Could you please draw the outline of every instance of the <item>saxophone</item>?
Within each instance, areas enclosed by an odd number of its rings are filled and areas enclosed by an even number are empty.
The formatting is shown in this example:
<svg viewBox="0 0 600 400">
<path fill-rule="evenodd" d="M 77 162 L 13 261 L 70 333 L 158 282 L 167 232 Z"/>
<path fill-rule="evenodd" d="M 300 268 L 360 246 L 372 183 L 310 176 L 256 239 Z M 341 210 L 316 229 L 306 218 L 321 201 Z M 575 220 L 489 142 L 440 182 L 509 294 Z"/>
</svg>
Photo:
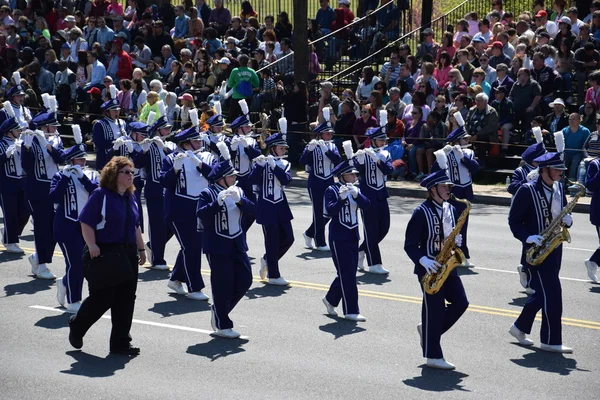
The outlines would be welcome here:
<svg viewBox="0 0 600 400">
<path fill-rule="evenodd" d="M 577 202 L 586 192 L 586 188 L 581 183 L 572 182 L 567 179 L 567 184 L 572 185 L 577 185 L 579 189 L 575 196 L 552 222 L 539 234 L 544 238 L 541 245 L 533 244 L 526 250 L 526 262 L 533 266 L 537 266 L 543 263 L 550 253 L 564 241 L 571 243 L 571 238 L 569 232 L 562 222 L 562 218 L 573 210 Z"/>
<path fill-rule="evenodd" d="M 472 206 L 470 202 L 466 200 L 457 198 L 451 194 L 451 199 L 462 203 L 466 205 L 466 209 L 461 214 L 453 230 L 445 240 L 440 251 L 435 260 L 441 265 L 437 272 L 430 274 L 425 274 L 421 280 L 421 283 L 426 293 L 432 295 L 439 291 L 454 268 L 463 264 L 466 259 L 463 252 L 456 246 L 455 238 L 460 232 L 466 220 Z"/>
</svg>

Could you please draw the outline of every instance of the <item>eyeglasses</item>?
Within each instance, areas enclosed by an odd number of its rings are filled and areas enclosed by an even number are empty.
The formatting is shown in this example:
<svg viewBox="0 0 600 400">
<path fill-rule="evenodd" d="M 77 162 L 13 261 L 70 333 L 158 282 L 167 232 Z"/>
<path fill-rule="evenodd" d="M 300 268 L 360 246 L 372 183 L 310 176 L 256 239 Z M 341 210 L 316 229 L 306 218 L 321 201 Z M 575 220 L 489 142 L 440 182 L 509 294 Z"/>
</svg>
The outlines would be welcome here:
<svg viewBox="0 0 600 400">
<path fill-rule="evenodd" d="M 370 111 L 364 110 L 360 112 L 363 114 L 368 114 L 369 112 Z"/>
<path fill-rule="evenodd" d="M 130 175 L 134 175 L 134 171 L 129 170 L 125 170 L 123 171 L 119 171 L 119 174 Z"/>
</svg>

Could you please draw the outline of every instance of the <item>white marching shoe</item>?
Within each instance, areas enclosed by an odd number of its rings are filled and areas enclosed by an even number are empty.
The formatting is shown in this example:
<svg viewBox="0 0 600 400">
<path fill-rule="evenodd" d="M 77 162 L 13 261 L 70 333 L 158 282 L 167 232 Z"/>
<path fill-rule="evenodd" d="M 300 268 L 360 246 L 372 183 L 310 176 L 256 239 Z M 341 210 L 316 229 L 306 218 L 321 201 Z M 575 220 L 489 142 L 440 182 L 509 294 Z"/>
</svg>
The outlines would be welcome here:
<svg viewBox="0 0 600 400">
<path fill-rule="evenodd" d="M 345 316 L 344 314 L 344 319 L 358 322 L 362 322 L 366 321 L 366 317 L 360 314 L 346 314 Z"/>
<path fill-rule="evenodd" d="M 5 245 L 6 250 L 5 251 L 10 253 L 19 254 L 23 254 L 25 253 L 23 249 L 20 248 L 18 244 L 14 243 L 10 243 Z"/>
<path fill-rule="evenodd" d="M 330 247 L 327 245 L 323 245 L 325 246 L 320 246 L 316 247 L 317 252 L 318 251 L 322 251 L 325 252 L 330 251 Z"/>
<path fill-rule="evenodd" d="M 62 283 L 62 278 L 58 278 L 60 279 L 57 279 L 57 300 L 60 305 L 64 307 L 66 302 L 66 288 L 63 282 Z"/>
<path fill-rule="evenodd" d="M 269 278 L 267 282 L 266 283 L 270 285 L 281 286 L 288 286 L 289 284 L 289 282 L 282 277 L 278 277 L 280 278 Z"/>
<path fill-rule="evenodd" d="M 523 271 L 523 266 L 521 265 L 520 264 L 517 268 L 517 269 L 519 276 L 520 284 L 521 284 L 523 288 L 527 289 L 528 285 L 528 278 L 527 273 Z"/>
<path fill-rule="evenodd" d="M 473 268 L 475 265 L 472 263 L 471 263 L 469 259 L 465 259 L 465 262 L 461 265 L 464 267 L 469 268 Z"/>
<path fill-rule="evenodd" d="M 427 361 L 427 367 L 445 370 L 453 370 L 456 368 L 453 364 L 448 362 L 444 359 L 443 358 L 437 359 L 428 358 Z"/>
<path fill-rule="evenodd" d="M 587 273 L 589 278 L 594 282 L 598 282 L 598 279 L 596 274 L 598 271 L 598 265 L 594 262 L 588 259 L 589 260 L 585 260 L 585 265 L 587 269 Z"/>
<path fill-rule="evenodd" d="M 214 335 L 225 338 L 232 339 L 236 339 L 240 337 L 241 335 L 237 332 L 232 329 L 219 329 L 215 331 Z"/>
<path fill-rule="evenodd" d="M 530 339 L 528 339 L 526 334 L 518 329 L 514 324 L 510 327 L 509 332 L 509 334 L 513 336 L 520 344 L 528 346 L 532 345 L 535 343 Z"/>
<path fill-rule="evenodd" d="M 36 274 L 35 275 L 37 278 L 42 279 L 52 280 L 56 279 L 56 276 L 47 268 L 46 264 L 40 264 Z"/>
<path fill-rule="evenodd" d="M 366 256 L 366 253 L 363 251 L 359 251 L 358 256 L 358 267 L 357 265 L 358 270 L 363 271 L 364 271 L 364 264 Z"/>
<path fill-rule="evenodd" d="M 417 326 L 417 330 L 420 337 L 420 345 L 422 349 L 424 345 L 423 342 L 422 327 L 422 323 L 419 323 Z"/>
<path fill-rule="evenodd" d="M 540 349 L 545 351 L 552 352 L 567 354 L 569 354 L 573 353 L 573 349 L 569 347 L 562 345 L 551 345 L 543 344 L 543 343 L 540 345 Z"/>
<path fill-rule="evenodd" d="M 81 302 L 77 302 L 73 303 L 67 303 L 65 307 L 67 311 L 68 312 L 73 313 L 77 313 L 79 310 L 81 306 Z"/>
<path fill-rule="evenodd" d="M 306 233 L 307 232 L 303 232 L 303 237 L 305 241 L 305 247 L 309 249 L 312 249 L 313 247 L 313 239 L 309 237 Z"/>
<path fill-rule="evenodd" d="M 322 300 L 327 310 L 327 314 L 333 316 L 338 316 L 338 313 L 334 306 L 331 305 L 326 298 L 325 296 Z"/>
<path fill-rule="evenodd" d="M 169 280 L 167 286 L 178 294 L 183 295 L 184 295 L 188 294 L 187 290 L 183 286 L 182 282 L 178 281 Z"/>
<path fill-rule="evenodd" d="M 264 257 L 262 257 L 260 261 L 261 265 L 259 272 L 260 279 L 264 281 L 267 277 L 268 269 L 267 263 Z"/>
<path fill-rule="evenodd" d="M 197 292 L 193 292 L 187 293 L 186 297 L 193 300 L 204 301 L 210 300 L 209 299 L 209 297 L 201 291 L 195 291 Z"/>
<path fill-rule="evenodd" d="M 162 265 L 154 265 L 152 268 L 155 270 L 164 271 L 169 270 L 169 266 L 165 264 L 160 264 Z"/>
<path fill-rule="evenodd" d="M 28 257 L 28 260 L 31 266 L 31 272 L 34 277 L 37 273 L 39 268 L 39 265 L 37 255 L 36 253 L 32 254 Z"/>
<path fill-rule="evenodd" d="M 381 264 L 375 264 L 377 265 L 369 266 L 365 269 L 365 272 L 369 272 L 370 273 L 384 275 L 389 274 L 389 271 L 384 268 Z"/>
</svg>

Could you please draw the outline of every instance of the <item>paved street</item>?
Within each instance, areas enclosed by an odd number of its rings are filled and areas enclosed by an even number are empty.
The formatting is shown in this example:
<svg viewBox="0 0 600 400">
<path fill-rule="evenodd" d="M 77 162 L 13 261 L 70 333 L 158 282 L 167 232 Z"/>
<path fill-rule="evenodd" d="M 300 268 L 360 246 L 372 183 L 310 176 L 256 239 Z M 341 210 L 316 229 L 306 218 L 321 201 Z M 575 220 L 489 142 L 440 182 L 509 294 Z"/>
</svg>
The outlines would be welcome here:
<svg viewBox="0 0 600 400">
<path fill-rule="evenodd" d="M 31 278 L 27 255 L 22 258 L 0 252 L 0 288 L 4 289 L 0 305 L 0 399 L 182 399 L 193 398 L 220 399 L 419 399 L 442 393 L 443 398 L 502 399 L 588 399 L 597 397 L 600 387 L 600 286 L 589 283 L 583 262 L 597 246 L 597 237 L 585 214 L 574 214 L 573 242 L 565 246 L 561 276 L 564 300 L 563 343 L 574 348 L 574 354 L 564 356 L 538 351 L 540 322 L 536 322 L 531 337 L 537 344 L 531 348 L 517 346 L 507 332 L 526 298 L 516 275 L 520 245 L 509 232 L 506 207 L 476 205 L 472 211 L 468 239 L 475 268 L 460 270 L 471 305 L 465 315 L 441 340 L 446 359 L 457 365 L 456 371 L 447 372 L 425 369 L 415 325 L 420 321 L 421 295 L 412 265 L 402 248 L 406 224 L 419 199 L 391 198 L 392 228 L 382 245 L 384 264 L 391 272 L 388 278 L 359 273 L 360 307 L 368 322 L 358 324 L 326 316 L 321 300 L 336 272 L 329 254 L 303 249 L 302 231 L 310 225 L 311 209 L 305 189 L 291 188 L 287 190 L 295 218 L 293 223 L 296 242 L 281 262 L 282 275 L 294 284 L 289 288 L 268 287 L 258 281 L 258 261 L 264 251 L 261 227 L 255 224 L 247 234 L 256 282 L 231 315 L 237 330 L 248 338 L 233 341 L 211 337 L 208 304 L 174 296 L 166 287 L 168 273 L 141 268 L 132 336 L 142 355 L 132 359 L 108 355 L 110 319 L 102 319 L 87 333 L 82 351 L 73 350 L 68 343 L 67 315 L 57 308 L 55 283 Z M 57 246 L 57 255 L 50 269 L 58 275 L 64 274 L 64 263 Z M 167 261 L 172 265 L 179 247 L 174 239 L 168 245 Z M 33 251 L 31 226 L 27 227 L 23 247 Z M 203 273 L 210 296 L 208 263 L 203 259 Z"/>
</svg>

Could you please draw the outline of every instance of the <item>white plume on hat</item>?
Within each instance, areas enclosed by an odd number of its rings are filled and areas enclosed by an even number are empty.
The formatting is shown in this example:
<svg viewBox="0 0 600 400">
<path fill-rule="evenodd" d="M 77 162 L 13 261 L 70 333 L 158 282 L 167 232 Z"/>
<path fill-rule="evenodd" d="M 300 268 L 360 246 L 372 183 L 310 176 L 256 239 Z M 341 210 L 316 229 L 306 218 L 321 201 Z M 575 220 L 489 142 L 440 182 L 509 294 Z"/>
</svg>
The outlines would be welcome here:
<svg viewBox="0 0 600 400">
<path fill-rule="evenodd" d="M 49 100 L 50 95 L 48 93 L 44 93 L 41 95 L 43 102 L 43 103 L 46 109 L 50 109 Z"/>
<path fill-rule="evenodd" d="M 196 127 L 199 126 L 198 110 L 196 109 L 191 109 L 189 112 L 190 121 L 192 122 L 192 125 Z"/>
<path fill-rule="evenodd" d="M 238 103 L 243 114 L 243 115 L 247 116 L 249 113 L 249 108 L 247 103 L 245 99 L 241 99 L 243 100 L 239 100 Z"/>
<path fill-rule="evenodd" d="M 215 102 L 214 106 L 216 113 L 216 115 L 222 115 L 222 109 L 220 101 L 216 101 L 218 102 Z"/>
<path fill-rule="evenodd" d="M 21 83 L 21 76 L 19 72 L 20 71 L 15 71 L 12 75 L 12 80 L 14 81 L 15 85 L 20 85 Z"/>
<path fill-rule="evenodd" d="M 330 109 L 328 107 L 324 107 L 322 111 L 325 122 L 330 122 Z"/>
<path fill-rule="evenodd" d="M 229 161 L 231 157 L 230 158 L 230 153 L 228 148 L 225 142 L 224 142 L 221 141 L 217 143 L 217 148 L 218 148 L 221 155 L 225 160 Z"/>
<path fill-rule="evenodd" d="M 161 100 L 160 99 L 157 103 L 158 108 L 161 116 L 165 116 L 166 118 L 166 108 L 164 102 Z"/>
<path fill-rule="evenodd" d="M 117 91 L 116 86 L 111 84 L 109 88 L 110 93 L 111 97 L 111 99 L 116 99 L 117 95 Z"/>
<path fill-rule="evenodd" d="M 80 126 L 76 124 L 74 124 L 71 126 L 75 142 L 77 145 L 81 144 L 83 140 Z"/>
<path fill-rule="evenodd" d="M 287 119 L 283 117 L 278 120 L 279 128 L 279 130 L 283 137 L 284 138 L 286 137 L 287 131 Z"/>
<path fill-rule="evenodd" d="M 11 101 L 5 101 L 3 104 L 5 110 L 9 116 L 15 118 L 15 113 L 11 103 L 9 102 Z"/>
<path fill-rule="evenodd" d="M 539 127 L 534 127 L 533 126 L 532 131 L 535 137 L 536 143 L 541 143 L 543 142 L 543 138 L 541 128 Z"/>
<path fill-rule="evenodd" d="M 453 115 L 457 122 L 457 123 L 460 127 L 464 127 L 465 123 L 461 113 L 458 111 L 453 114 Z"/>
<path fill-rule="evenodd" d="M 443 149 L 441 149 L 434 152 L 434 155 L 439 166 L 443 171 L 447 168 L 447 163 L 446 154 Z"/>
<path fill-rule="evenodd" d="M 565 144 L 564 135 L 562 131 L 559 131 L 554 133 L 555 141 L 557 152 L 562 153 L 564 152 L 565 148 Z"/>
<path fill-rule="evenodd" d="M 342 145 L 345 155 L 347 159 L 347 160 L 351 160 L 354 156 L 353 148 L 352 146 L 352 142 L 349 140 L 347 140 L 342 143 Z"/>
<path fill-rule="evenodd" d="M 49 96 L 48 101 L 48 107 L 50 112 L 56 113 L 57 109 L 57 104 L 56 97 L 54 96 Z"/>
<path fill-rule="evenodd" d="M 150 111 L 147 118 L 147 125 L 151 125 L 155 122 L 156 114 L 154 111 Z"/>
<path fill-rule="evenodd" d="M 388 114 L 387 110 L 381 110 L 380 113 L 379 124 L 382 129 L 386 129 L 385 128 L 387 124 L 387 120 Z"/>
</svg>

